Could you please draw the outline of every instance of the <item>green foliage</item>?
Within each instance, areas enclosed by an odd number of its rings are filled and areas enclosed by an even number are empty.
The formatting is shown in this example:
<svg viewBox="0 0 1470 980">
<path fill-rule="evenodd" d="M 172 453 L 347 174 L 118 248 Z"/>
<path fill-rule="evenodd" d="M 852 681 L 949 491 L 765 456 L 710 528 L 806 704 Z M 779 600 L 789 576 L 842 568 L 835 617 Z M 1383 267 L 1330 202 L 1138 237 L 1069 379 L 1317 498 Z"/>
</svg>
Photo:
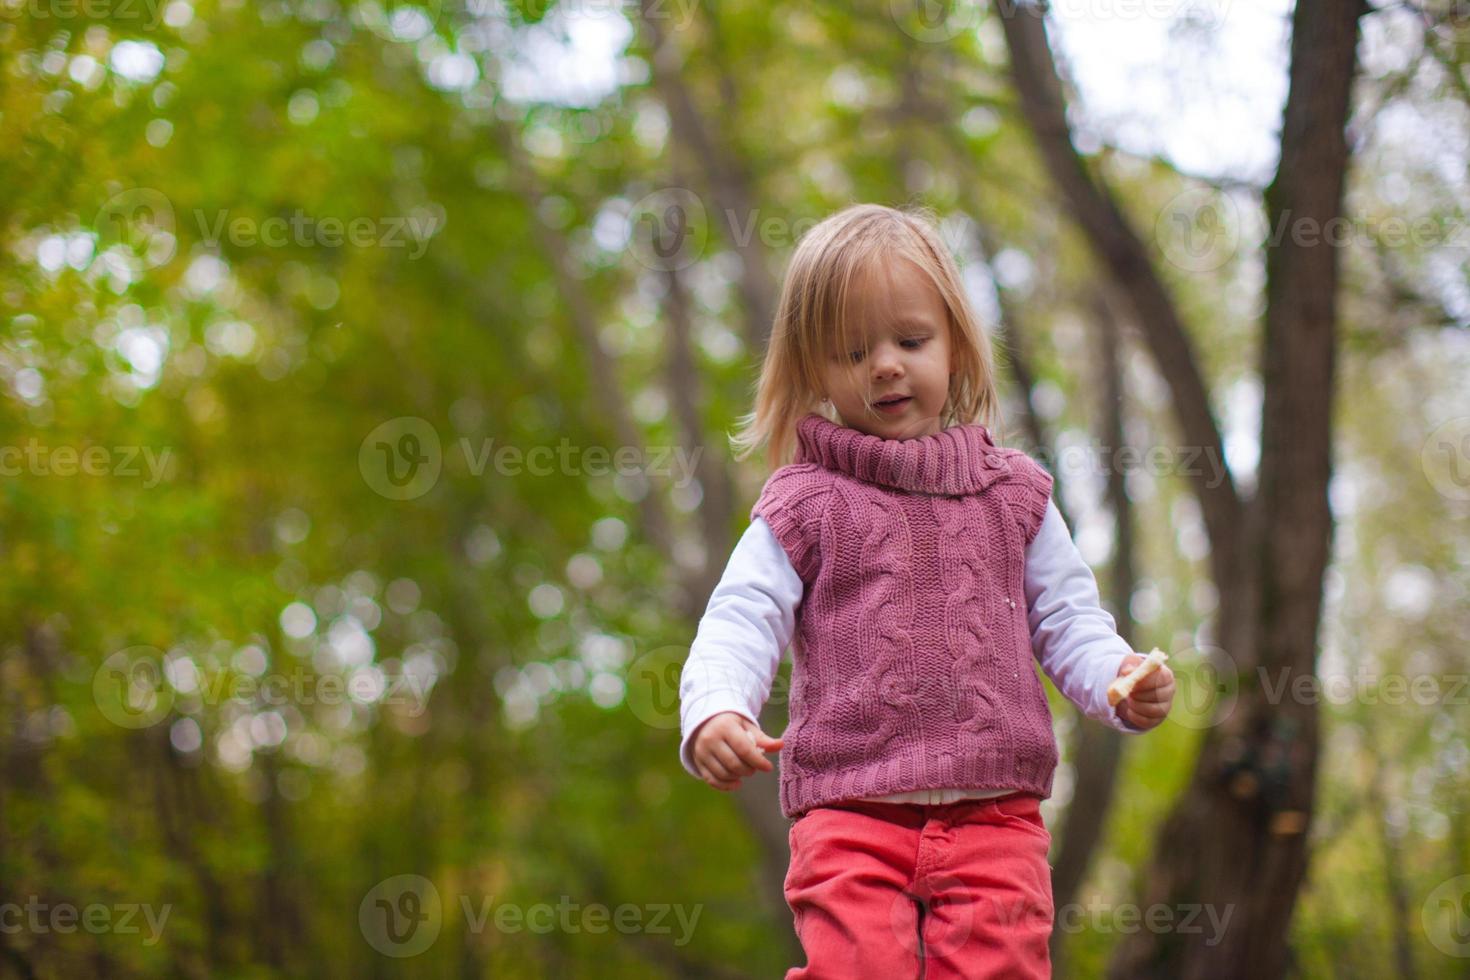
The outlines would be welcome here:
<svg viewBox="0 0 1470 980">
<path fill-rule="evenodd" d="M 518 53 L 566 19 L 543 3 L 455 5 L 309 0 L 78 3 L 44 0 L 0 17 L 0 428 L 21 469 L 0 479 L 0 902 L 169 911 L 160 933 L 43 929 L 0 935 L 0 976 L 771 976 L 788 966 L 789 912 L 763 898 L 759 846 L 734 801 L 687 777 L 676 761 L 677 730 L 641 720 L 623 697 L 628 664 L 657 647 L 689 642 L 695 625 L 675 604 L 680 576 L 649 539 L 635 487 L 589 467 L 545 476 L 497 469 L 497 448 L 617 447 L 620 435 L 598 395 L 569 287 L 586 306 L 648 446 L 681 440 L 669 397 L 663 281 L 616 239 L 630 203 L 682 179 L 720 219 L 703 170 L 677 142 L 650 70 L 648 40 L 615 15 L 600 22 L 629 36 L 618 85 L 580 101 L 512 97 L 500 82 Z M 945 216 L 976 215 L 1037 274 L 1006 297 L 1025 311 L 1036 379 L 1061 396 L 1053 431 L 1085 440 L 1094 412 L 1094 378 L 1070 307 L 1095 273 L 1061 221 L 1004 91 L 993 22 L 949 45 L 920 44 L 894 27 L 885 4 L 803 6 L 667 6 L 683 84 L 755 190 L 753 226 L 774 273 L 802 228 L 852 199 L 927 203 Z M 1333 634 L 1382 630 L 1359 656 L 1422 654 L 1446 670 L 1464 637 L 1445 625 L 1464 609 L 1466 554 L 1438 522 L 1464 517 L 1407 475 L 1386 480 L 1350 518 L 1359 548 L 1340 557 Z M 1414 814 L 1396 834 L 1422 976 L 1450 976 L 1458 964 L 1424 944 L 1417 905 L 1453 857 L 1466 867 L 1464 712 L 1451 724 L 1408 713 L 1325 719 L 1329 735 L 1368 729 L 1324 770 L 1323 804 L 1332 814 L 1361 806 L 1365 740 L 1404 748 L 1383 762 Z M 1361 930 L 1386 903 L 1374 813 L 1366 811 L 1323 847 L 1295 929 L 1304 975 L 1347 975 L 1345 963 L 1392 963 L 1388 930 Z M 1184 482 L 1167 475 L 1139 481 L 1140 648 L 1193 646 L 1213 607 Z M 690 272 L 701 421 L 713 454 L 748 403 L 757 353 L 742 343 L 737 233 L 722 220 Z M 1171 726 L 1131 744 L 1087 894 L 1128 902 L 1160 821 L 1191 772 L 1198 732 Z M 1464 383 L 1433 356 L 1388 348 L 1348 364 L 1343 456 L 1356 470 L 1411 469 L 1433 411 L 1396 433 L 1385 428 L 1428 392 Z M 1249 283 L 1249 255 L 1212 276 L 1175 277 L 1218 400 L 1254 371 L 1251 322 L 1223 300 Z M 565 897 L 582 905 L 699 910 L 689 942 L 650 930 L 508 929 L 474 919 L 486 903 L 527 909 Z M 438 938 L 411 959 L 385 955 L 360 916 L 382 881 L 420 875 L 439 895 Z M 425 493 L 397 500 L 371 464 L 380 445 L 403 448 L 403 419 L 422 419 L 439 439 L 442 472 Z M 1411 563 L 1445 585 L 1431 613 L 1373 616 L 1382 571 Z M 116 710 L 130 680 L 109 658 L 137 649 L 146 669 L 168 668 L 151 725 Z M 1176 173 L 1110 172 L 1132 212 L 1150 215 L 1184 184 Z M 1117 936 L 1084 930 L 1067 941 L 1074 976 L 1098 975 Z M 1172 431 L 1166 403 L 1130 403 L 1140 444 Z M 733 531 L 764 474 L 738 471 Z M 893 109 L 910 71 L 929 110 Z M 672 507 L 676 534 L 697 536 L 699 514 Z"/>
</svg>

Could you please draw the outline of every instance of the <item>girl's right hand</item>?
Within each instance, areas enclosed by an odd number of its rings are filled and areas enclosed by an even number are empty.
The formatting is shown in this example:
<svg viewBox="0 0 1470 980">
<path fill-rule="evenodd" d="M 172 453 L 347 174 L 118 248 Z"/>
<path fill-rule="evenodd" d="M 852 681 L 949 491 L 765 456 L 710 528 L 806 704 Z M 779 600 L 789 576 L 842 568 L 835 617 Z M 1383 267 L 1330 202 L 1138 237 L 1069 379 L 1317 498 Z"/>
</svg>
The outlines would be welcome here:
<svg viewBox="0 0 1470 980">
<path fill-rule="evenodd" d="M 692 758 L 701 777 L 711 786 L 722 791 L 730 791 L 739 787 L 742 778 L 753 775 L 757 771 L 773 771 L 774 765 L 761 753 L 780 750 L 783 739 L 774 739 L 763 733 L 755 723 L 735 712 L 725 711 L 712 716 L 701 724 L 694 736 Z"/>
</svg>

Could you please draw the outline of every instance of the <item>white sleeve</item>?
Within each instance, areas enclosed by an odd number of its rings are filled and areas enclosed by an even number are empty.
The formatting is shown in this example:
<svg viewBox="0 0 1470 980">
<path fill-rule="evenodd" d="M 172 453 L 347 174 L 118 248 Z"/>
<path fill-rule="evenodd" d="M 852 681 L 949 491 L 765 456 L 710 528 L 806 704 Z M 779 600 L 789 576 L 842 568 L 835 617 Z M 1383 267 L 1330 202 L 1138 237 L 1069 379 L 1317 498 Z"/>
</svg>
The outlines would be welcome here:
<svg viewBox="0 0 1470 980">
<path fill-rule="evenodd" d="M 1088 717 L 1131 735 L 1143 732 L 1117 716 L 1116 709 L 1108 704 L 1106 692 L 1131 648 L 1116 632 L 1114 619 L 1101 605 L 1094 575 L 1080 554 L 1055 503 L 1049 500 L 1041 526 L 1026 551 L 1024 585 L 1033 650 L 1043 669 L 1060 691 Z"/>
<path fill-rule="evenodd" d="M 804 593 L 803 583 L 768 524 L 758 515 L 736 544 L 721 579 L 711 595 L 680 677 L 681 738 L 680 757 L 685 770 L 698 777 L 692 758 L 691 736 L 701 723 L 719 712 L 734 711 L 759 724 L 759 713 L 767 699 L 782 657 L 794 633 L 796 612 Z"/>
</svg>

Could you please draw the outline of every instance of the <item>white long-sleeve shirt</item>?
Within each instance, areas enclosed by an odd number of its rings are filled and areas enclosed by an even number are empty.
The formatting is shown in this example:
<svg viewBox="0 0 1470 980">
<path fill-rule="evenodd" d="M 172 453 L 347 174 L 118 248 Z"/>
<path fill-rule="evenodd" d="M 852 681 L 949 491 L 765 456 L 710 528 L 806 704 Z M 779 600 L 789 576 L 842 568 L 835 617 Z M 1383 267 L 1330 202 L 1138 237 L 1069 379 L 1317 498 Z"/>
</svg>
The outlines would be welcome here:
<svg viewBox="0 0 1470 980">
<path fill-rule="evenodd" d="M 692 759 L 692 735 L 706 719 L 729 710 L 757 723 L 782 657 L 796 629 L 796 611 L 803 596 L 804 584 L 766 522 L 757 515 L 738 542 L 701 620 L 681 677 L 681 761 L 686 771 L 699 778 Z M 1077 549 L 1056 504 L 1049 500 L 1042 524 L 1025 552 L 1024 585 L 1033 652 L 1057 688 L 1087 716 L 1131 735 L 1143 731 L 1120 719 L 1105 693 L 1131 648 L 1116 632 L 1114 618 L 1101 607 L 1095 578 Z M 978 790 L 956 787 L 867 798 L 894 802 L 943 803 L 959 799 L 1005 795 L 1013 790 Z"/>
</svg>

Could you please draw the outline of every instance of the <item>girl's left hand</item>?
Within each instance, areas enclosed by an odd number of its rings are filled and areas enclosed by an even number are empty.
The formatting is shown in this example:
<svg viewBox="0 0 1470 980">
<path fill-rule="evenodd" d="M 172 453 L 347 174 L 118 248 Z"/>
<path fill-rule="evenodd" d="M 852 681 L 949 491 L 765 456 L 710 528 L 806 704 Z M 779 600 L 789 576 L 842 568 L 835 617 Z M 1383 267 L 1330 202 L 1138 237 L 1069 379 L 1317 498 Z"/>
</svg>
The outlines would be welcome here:
<svg viewBox="0 0 1470 980">
<path fill-rule="evenodd" d="M 1174 676 L 1168 665 L 1164 664 L 1137 684 L 1130 695 L 1116 705 L 1116 714 L 1127 723 L 1143 730 L 1151 729 L 1159 725 L 1167 716 L 1171 707 L 1175 690 Z M 1121 677 L 1130 672 L 1146 658 L 1141 654 L 1135 652 L 1129 654 L 1123 659 L 1117 676 Z"/>
</svg>

